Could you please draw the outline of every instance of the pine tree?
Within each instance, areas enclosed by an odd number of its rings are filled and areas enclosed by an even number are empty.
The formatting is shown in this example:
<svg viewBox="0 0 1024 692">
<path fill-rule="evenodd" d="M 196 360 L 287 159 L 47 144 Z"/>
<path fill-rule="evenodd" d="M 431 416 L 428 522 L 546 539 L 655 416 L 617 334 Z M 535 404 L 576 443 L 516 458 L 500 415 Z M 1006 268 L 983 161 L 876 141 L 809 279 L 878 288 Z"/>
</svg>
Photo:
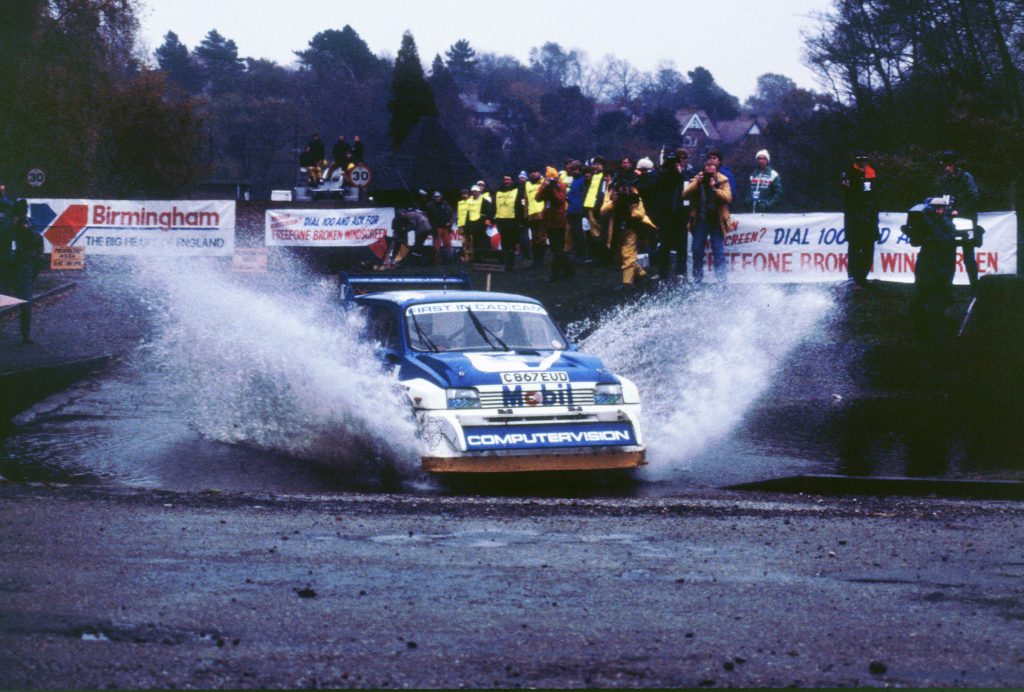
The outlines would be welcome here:
<svg viewBox="0 0 1024 692">
<path fill-rule="evenodd" d="M 197 68 L 189 54 L 188 48 L 180 41 L 178 35 L 172 31 L 168 31 L 164 38 L 164 43 L 156 49 L 155 53 L 160 70 L 164 72 L 169 80 L 177 84 L 187 92 L 193 92 L 199 88 L 199 77 Z"/>
<path fill-rule="evenodd" d="M 406 31 L 403 36 L 401 46 L 396 57 L 391 87 L 392 97 L 388 105 L 391 117 L 390 129 L 393 148 L 397 150 L 422 116 L 436 116 L 438 112 L 433 93 L 425 77 L 414 39 L 411 33 Z"/>
<path fill-rule="evenodd" d="M 460 39 L 450 46 L 445 55 L 447 59 L 447 68 L 458 83 L 462 85 L 475 78 L 477 65 L 476 54 L 467 39 Z"/>
</svg>

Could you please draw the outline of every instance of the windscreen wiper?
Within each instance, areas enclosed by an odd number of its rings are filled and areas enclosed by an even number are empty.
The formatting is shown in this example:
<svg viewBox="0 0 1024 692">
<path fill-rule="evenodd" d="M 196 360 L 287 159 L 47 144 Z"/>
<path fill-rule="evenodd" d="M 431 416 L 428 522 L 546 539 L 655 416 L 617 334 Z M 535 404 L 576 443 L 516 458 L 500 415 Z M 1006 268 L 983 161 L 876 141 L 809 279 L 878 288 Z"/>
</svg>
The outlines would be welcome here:
<svg viewBox="0 0 1024 692">
<path fill-rule="evenodd" d="M 508 351 L 510 350 L 507 344 L 495 333 L 484 325 L 476 315 L 471 308 L 467 307 L 467 311 L 477 330 L 492 348 L 495 348 L 494 340 L 500 345 L 501 350 Z M 493 337 L 494 341 L 490 338 Z"/>
<path fill-rule="evenodd" d="M 410 316 L 414 326 L 417 335 L 421 341 L 423 343 L 433 352 L 439 352 L 439 348 L 437 346 L 426 334 L 419 323 L 415 315 L 411 313 Z"/>
</svg>

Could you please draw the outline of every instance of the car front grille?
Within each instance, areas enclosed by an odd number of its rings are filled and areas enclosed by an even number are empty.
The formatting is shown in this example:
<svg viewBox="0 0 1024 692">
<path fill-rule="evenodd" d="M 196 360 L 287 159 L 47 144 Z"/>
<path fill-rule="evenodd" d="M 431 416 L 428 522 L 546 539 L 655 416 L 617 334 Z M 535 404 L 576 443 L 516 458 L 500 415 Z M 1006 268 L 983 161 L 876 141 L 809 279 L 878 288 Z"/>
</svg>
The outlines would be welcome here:
<svg viewBox="0 0 1024 692">
<path fill-rule="evenodd" d="M 547 393 L 547 402 L 545 402 L 542 395 L 531 402 L 530 396 L 532 392 L 524 387 L 523 398 L 521 402 L 504 392 L 499 391 L 479 392 L 481 408 L 489 409 L 506 408 L 531 408 L 581 406 L 593 406 L 595 397 L 594 388 L 588 387 L 586 388 L 572 388 L 571 393 L 571 402 L 569 398 L 569 392 L 565 390 L 552 390 Z"/>
</svg>

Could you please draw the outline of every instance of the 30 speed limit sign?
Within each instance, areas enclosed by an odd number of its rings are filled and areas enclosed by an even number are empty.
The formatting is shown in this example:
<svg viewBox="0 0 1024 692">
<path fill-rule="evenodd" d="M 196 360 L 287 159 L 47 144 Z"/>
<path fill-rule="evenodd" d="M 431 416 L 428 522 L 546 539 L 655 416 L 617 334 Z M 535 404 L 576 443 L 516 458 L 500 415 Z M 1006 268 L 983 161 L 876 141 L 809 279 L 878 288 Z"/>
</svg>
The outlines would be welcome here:
<svg viewBox="0 0 1024 692">
<path fill-rule="evenodd" d="M 43 170 L 39 168 L 32 168 L 27 175 L 27 182 L 32 187 L 39 187 L 43 185 L 45 181 L 45 174 Z"/>
<path fill-rule="evenodd" d="M 365 187 L 369 185 L 372 179 L 372 174 L 369 168 L 364 164 L 358 164 L 348 171 L 348 179 L 351 184 L 358 187 Z"/>
</svg>

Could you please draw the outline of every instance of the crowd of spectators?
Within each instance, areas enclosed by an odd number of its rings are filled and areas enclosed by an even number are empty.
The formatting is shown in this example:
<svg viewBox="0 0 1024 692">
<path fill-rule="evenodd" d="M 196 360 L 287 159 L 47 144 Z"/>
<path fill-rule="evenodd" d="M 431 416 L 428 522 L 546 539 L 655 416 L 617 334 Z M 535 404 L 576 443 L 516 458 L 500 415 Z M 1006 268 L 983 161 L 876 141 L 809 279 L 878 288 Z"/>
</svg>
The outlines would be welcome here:
<svg viewBox="0 0 1024 692">
<path fill-rule="evenodd" d="M 318 133 L 313 133 L 310 140 L 305 146 L 299 157 L 299 167 L 305 173 L 307 182 L 312 187 L 316 187 L 322 184 L 325 180 L 329 180 L 336 170 L 348 171 L 356 165 L 365 162 L 364 145 L 359 135 L 355 135 L 351 142 L 346 141 L 345 135 L 340 135 L 332 147 L 331 154 L 332 158 L 329 163 L 326 157 L 325 143 L 321 139 Z"/>
<path fill-rule="evenodd" d="M 445 202 L 440 192 L 418 191 L 417 207 L 426 221 L 403 211 L 396 216 L 394 246 L 380 268 L 397 267 L 410 256 L 409 233 L 414 230 L 413 257 L 432 254 L 434 263 L 490 261 L 506 270 L 549 268 L 551 282 L 573 278 L 578 265 L 593 264 L 618 265 L 623 290 L 637 287 L 654 278 L 667 282 L 702 281 L 706 242 L 710 240 L 717 280 L 725 281 L 724 236 L 732 223 L 730 212 L 736 188 L 732 174 L 723 164 L 721 151 L 711 148 L 698 166 L 692 165 L 685 147 L 660 153 L 658 165 L 648 156 L 635 162 L 628 156 L 611 163 L 599 155 L 584 161 L 569 158 L 559 170 L 552 166 L 505 174 L 493 190 L 483 179 L 460 191 L 454 208 Z M 776 208 L 782 196 L 781 176 L 770 167 L 768 151 L 760 151 L 751 178 L 751 192 L 746 204 L 749 211 L 764 212 Z M 433 252 L 420 253 L 427 250 L 419 229 L 429 228 L 434 241 Z M 692 274 L 687 276 L 687 255 L 693 257 Z M 461 239 L 461 250 L 453 248 L 454 239 Z"/>
</svg>

